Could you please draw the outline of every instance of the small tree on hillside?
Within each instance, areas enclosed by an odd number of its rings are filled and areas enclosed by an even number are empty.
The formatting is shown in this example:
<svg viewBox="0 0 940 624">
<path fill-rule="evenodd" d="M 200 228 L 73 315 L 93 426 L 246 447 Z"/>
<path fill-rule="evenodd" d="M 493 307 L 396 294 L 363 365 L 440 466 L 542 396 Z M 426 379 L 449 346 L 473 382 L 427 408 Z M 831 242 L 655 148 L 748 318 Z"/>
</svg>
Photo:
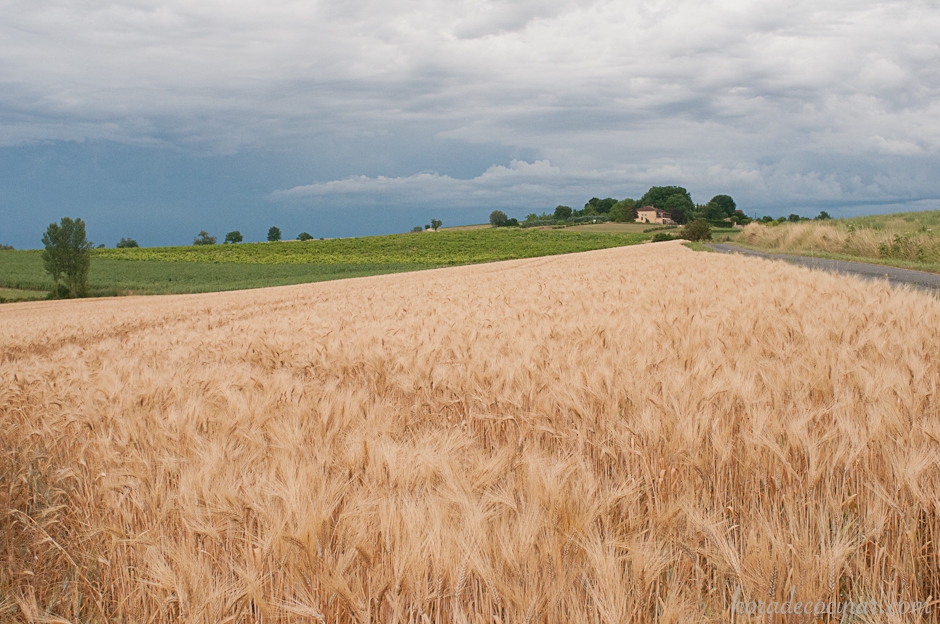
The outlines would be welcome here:
<svg viewBox="0 0 940 624">
<path fill-rule="evenodd" d="M 308 233 L 304 231 L 299 234 L 297 238 L 298 238 L 298 240 L 303 242 L 308 241 L 313 239 L 313 236 Z"/>
<path fill-rule="evenodd" d="M 140 246 L 137 241 L 131 238 L 124 238 L 122 237 L 120 241 L 116 244 L 116 248 L 136 248 Z"/>
<path fill-rule="evenodd" d="M 73 297 L 83 296 L 87 291 L 87 284 L 93 244 L 87 240 L 84 222 L 80 218 L 74 220 L 65 216 L 58 225 L 54 223 L 50 224 L 42 239 L 45 248 L 42 254 L 44 268 L 53 278 L 55 285 L 54 296 L 58 298 L 60 282 L 64 280 L 68 296 Z"/>
<path fill-rule="evenodd" d="M 437 219 L 431 219 L 431 228 L 436 231 L 437 230 L 442 226 L 442 221 Z"/>
<path fill-rule="evenodd" d="M 231 231 L 226 234 L 224 240 L 224 244 L 235 244 L 239 243 L 243 241 L 243 235 L 238 231 Z"/>
<path fill-rule="evenodd" d="M 282 236 L 280 229 L 276 226 L 272 226 L 269 230 L 267 236 L 267 241 L 272 242 L 280 241 Z"/>
<path fill-rule="evenodd" d="M 208 231 L 202 230 L 193 241 L 193 245 L 213 245 L 217 243 L 217 238 L 213 236 L 209 235 Z"/>
<path fill-rule="evenodd" d="M 419 233 L 423 232 L 423 228 L 419 225 L 420 226 L 414 226 L 411 231 L 413 233 Z"/>
<path fill-rule="evenodd" d="M 507 215 L 503 211 L 499 210 L 495 210 L 490 213 L 489 220 L 490 224 L 494 227 L 503 227 L 507 225 L 508 219 Z"/>
</svg>

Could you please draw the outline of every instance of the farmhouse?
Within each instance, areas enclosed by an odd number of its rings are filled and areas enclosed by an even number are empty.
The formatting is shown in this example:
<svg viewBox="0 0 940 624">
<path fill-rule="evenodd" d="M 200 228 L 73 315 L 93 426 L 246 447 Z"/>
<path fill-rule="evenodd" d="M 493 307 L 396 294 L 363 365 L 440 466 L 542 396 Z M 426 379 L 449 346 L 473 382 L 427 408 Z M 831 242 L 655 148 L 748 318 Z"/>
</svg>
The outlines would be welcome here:
<svg viewBox="0 0 940 624">
<path fill-rule="evenodd" d="M 673 224 L 674 222 L 670 217 L 669 213 L 663 210 L 658 209 L 652 206 L 645 206 L 637 210 L 637 218 L 634 220 L 639 223 Z"/>
</svg>

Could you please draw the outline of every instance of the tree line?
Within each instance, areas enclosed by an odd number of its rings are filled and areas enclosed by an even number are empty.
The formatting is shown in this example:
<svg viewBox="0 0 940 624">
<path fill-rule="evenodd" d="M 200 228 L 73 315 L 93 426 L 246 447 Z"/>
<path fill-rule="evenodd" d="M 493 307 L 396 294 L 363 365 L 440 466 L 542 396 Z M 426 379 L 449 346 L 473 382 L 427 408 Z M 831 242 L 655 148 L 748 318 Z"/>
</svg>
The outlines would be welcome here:
<svg viewBox="0 0 940 624">
<path fill-rule="evenodd" d="M 637 210 L 649 206 L 665 211 L 676 224 L 684 224 L 699 219 L 714 221 L 730 220 L 736 223 L 746 224 L 751 221 L 738 207 L 731 196 L 723 194 L 717 195 L 704 204 L 694 204 L 688 190 L 679 186 L 653 186 L 639 199 L 626 198 L 619 200 L 610 197 L 602 199 L 593 196 L 581 209 L 574 209 L 565 205 L 557 205 L 553 212 L 531 213 L 522 221 L 508 217 L 502 210 L 494 210 L 490 216 L 490 223 L 496 227 L 501 227 L 517 225 L 523 226 L 564 223 L 575 223 L 598 219 L 619 222 L 634 222 L 637 217 Z"/>
</svg>

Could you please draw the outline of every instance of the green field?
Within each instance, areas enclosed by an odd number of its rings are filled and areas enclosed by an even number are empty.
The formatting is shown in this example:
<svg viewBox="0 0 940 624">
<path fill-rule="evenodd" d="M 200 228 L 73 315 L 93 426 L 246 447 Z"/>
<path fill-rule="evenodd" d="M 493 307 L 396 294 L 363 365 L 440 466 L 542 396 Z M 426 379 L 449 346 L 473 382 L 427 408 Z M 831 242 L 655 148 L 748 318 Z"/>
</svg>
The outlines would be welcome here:
<svg viewBox="0 0 940 624">
<path fill-rule="evenodd" d="M 94 250 L 89 282 L 92 295 L 195 293 L 285 285 L 476 263 L 569 253 L 636 244 L 649 239 L 651 235 L 636 233 L 574 232 L 562 230 L 525 230 L 506 228 L 497 229 L 465 230 L 300 242 L 257 243 L 229 245 Z M 0 288 L 51 291 L 52 281 L 43 270 L 40 251 L 0 251 Z"/>
</svg>

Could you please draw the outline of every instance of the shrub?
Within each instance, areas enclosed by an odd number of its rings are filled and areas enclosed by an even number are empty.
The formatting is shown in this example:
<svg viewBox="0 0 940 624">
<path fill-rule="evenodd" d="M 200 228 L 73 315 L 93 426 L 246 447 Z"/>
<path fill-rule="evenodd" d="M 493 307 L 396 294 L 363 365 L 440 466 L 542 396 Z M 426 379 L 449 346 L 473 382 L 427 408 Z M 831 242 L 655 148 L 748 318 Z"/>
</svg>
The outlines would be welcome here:
<svg viewBox="0 0 940 624">
<path fill-rule="evenodd" d="M 419 233 L 423 232 L 423 228 L 419 225 L 412 228 L 411 232 L 414 233 Z"/>
<path fill-rule="evenodd" d="M 13 246 L 4 244 L 0 244 L 0 250 L 9 251 L 15 250 Z"/>
<path fill-rule="evenodd" d="M 652 237 L 652 242 L 662 242 L 676 240 L 678 239 L 678 237 L 668 234 L 664 232 L 658 232 Z"/>
<path fill-rule="evenodd" d="M 302 242 L 308 241 L 313 239 L 314 237 L 305 231 L 300 233 L 297 237 L 299 241 L 304 241 Z"/>
<path fill-rule="evenodd" d="M 684 227 L 683 232 L 683 238 L 692 241 L 711 240 L 711 227 L 708 222 L 702 219 L 696 219 Z"/>
</svg>

